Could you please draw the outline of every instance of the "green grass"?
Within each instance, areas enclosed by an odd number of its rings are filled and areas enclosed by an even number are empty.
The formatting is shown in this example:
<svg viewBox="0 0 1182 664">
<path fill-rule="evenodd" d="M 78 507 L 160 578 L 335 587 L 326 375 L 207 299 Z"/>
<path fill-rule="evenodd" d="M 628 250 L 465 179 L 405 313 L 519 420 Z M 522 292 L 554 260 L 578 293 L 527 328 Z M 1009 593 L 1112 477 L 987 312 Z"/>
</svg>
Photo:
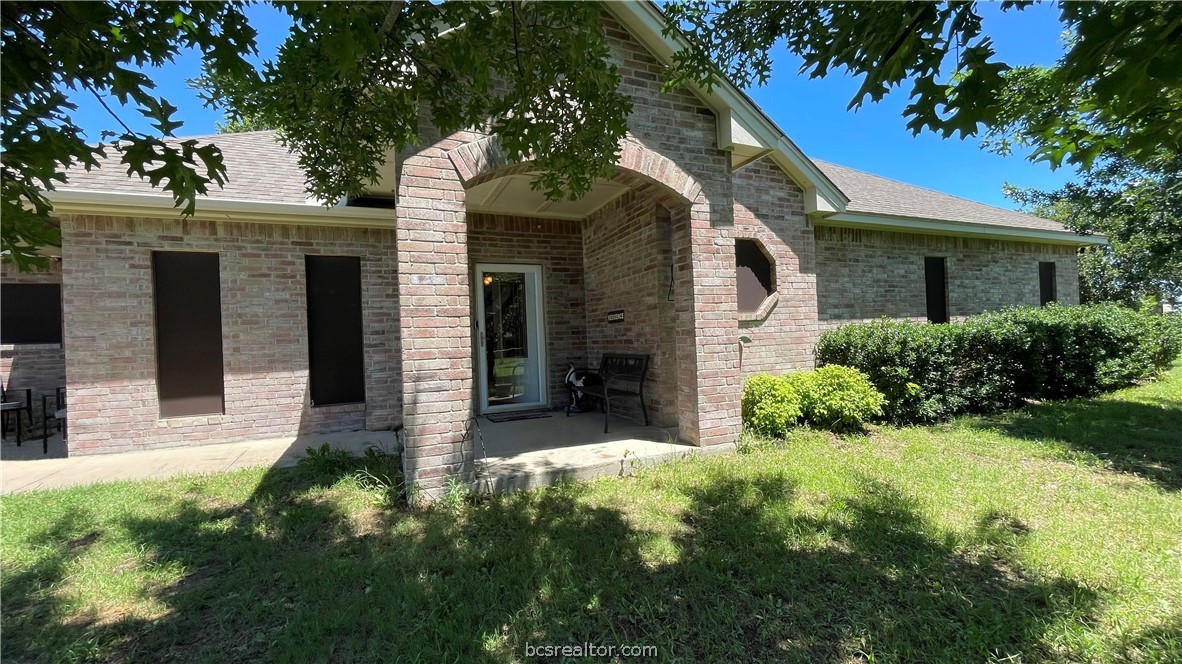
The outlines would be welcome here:
<svg viewBox="0 0 1182 664">
<path fill-rule="evenodd" d="M 526 644 L 656 645 L 659 661 L 941 662 L 956 661 L 1180 661 L 1182 652 L 1182 367 L 1164 381 L 1095 400 L 1041 405 L 990 419 L 965 418 L 938 427 L 878 430 L 856 438 L 801 431 L 782 443 L 746 439 L 741 454 L 673 463 L 638 475 L 419 511 L 399 507 L 360 467 L 380 477 L 394 473 L 390 461 L 322 458 L 299 469 L 264 470 L 23 494 L 3 498 L 3 657 L 5 661 L 524 661 Z"/>
</svg>

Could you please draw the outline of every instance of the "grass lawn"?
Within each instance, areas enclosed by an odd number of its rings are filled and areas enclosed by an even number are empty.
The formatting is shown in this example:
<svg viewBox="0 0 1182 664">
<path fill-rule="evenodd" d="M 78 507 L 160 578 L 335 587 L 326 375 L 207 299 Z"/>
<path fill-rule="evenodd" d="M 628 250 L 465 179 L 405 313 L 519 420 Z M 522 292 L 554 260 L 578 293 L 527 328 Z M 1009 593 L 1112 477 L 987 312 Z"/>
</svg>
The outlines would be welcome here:
<svg viewBox="0 0 1182 664">
<path fill-rule="evenodd" d="M 527 660 L 526 645 L 584 644 L 656 646 L 654 661 L 751 661 L 1182 661 L 1182 367 L 1166 380 L 1096 400 L 1043 405 L 993 418 L 965 418 L 938 427 L 878 430 L 852 439 L 801 431 L 782 444 L 748 440 L 741 454 L 673 463 L 638 475 L 420 511 L 398 508 L 372 479 L 356 472 L 366 461 L 322 462 L 291 470 L 264 470 L 23 494 L 2 498 L 2 656 L 7 661 L 386 661 L 507 662 Z M 381 462 L 369 459 L 370 472 L 382 475 Z"/>
</svg>

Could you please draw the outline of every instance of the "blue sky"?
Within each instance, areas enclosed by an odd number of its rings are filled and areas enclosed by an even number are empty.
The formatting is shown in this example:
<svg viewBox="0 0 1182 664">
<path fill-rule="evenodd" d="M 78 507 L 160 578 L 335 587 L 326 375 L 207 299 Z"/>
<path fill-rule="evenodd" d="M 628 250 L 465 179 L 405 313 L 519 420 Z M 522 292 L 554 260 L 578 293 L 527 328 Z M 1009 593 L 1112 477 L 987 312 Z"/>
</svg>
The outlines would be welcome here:
<svg viewBox="0 0 1182 664">
<path fill-rule="evenodd" d="M 856 111 L 845 110 L 859 84 L 857 80 L 834 71 L 824 79 L 810 79 L 798 74 L 799 60 L 782 50 L 776 57 L 773 77 L 768 84 L 748 91 L 778 125 L 810 156 L 974 200 L 1004 207 L 1015 207 L 1001 192 L 1003 183 L 1053 190 L 1074 176 L 1070 170 L 1051 171 L 1048 165 L 1031 163 L 1022 154 L 1003 158 L 980 149 L 976 139 L 944 139 L 930 132 L 912 136 L 901 113 L 907 102 L 907 88 L 898 90 L 877 104 L 868 103 Z M 981 3 L 980 11 L 1001 59 L 1011 64 L 1052 64 L 1062 53 L 1057 9 L 1052 5 L 1035 5 L 1023 11 L 1001 12 L 997 4 Z M 179 135 L 213 134 L 221 113 L 205 108 L 184 81 L 200 75 L 200 59 L 190 54 L 152 73 L 160 94 L 180 109 L 176 117 L 186 122 Z M 286 34 L 289 21 L 269 7 L 253 7 L 248 10 L 252 26 L 259 32 L 260 57 L 272 56 Z M 98 139 L 100 131 L 114 123 L 93 97 L 76 92 L 70 98 L 80 106 L 74 115 L 93 141 Z M 120 116 L 137 130 L 148 130 L 148 125 L 131 109 L 120 111 Z"/>
<path fill-rule="evenodd" d="M 1004 183 L 1043 189 L 1058 188 L 1075 174 L 1069 169 L 1052 170 L 1044 163 L 1030 163 L 1023 153 L 1004 158 L 981 149 L 977 139 L 944 138 L 931 132 L 912 136 L 902 112 L 908 101 L 909 87 L 896 90 L 877 103 L 868 102 L 855 111 L 845 111 L 861 82 L 835 71 L 822 79 L 810 79 L 798 73 L 800 60 L 783 49 L 776 58 L 772 78 L 766 86 L 749 89 L 748 93 L 808 156 L 1001 207 L 1016 207 L 1000 192 Z M 979 7 L 986 33 L 993 38 L 1000 59 L 1012 65 L 1036 64 L 1051 65 L 1063 54 L 1057 10 L 1053 5 L 1033 5 L 1025 10 L 1002 12 L 997 4 L 981 3 Z"/>
</svg>

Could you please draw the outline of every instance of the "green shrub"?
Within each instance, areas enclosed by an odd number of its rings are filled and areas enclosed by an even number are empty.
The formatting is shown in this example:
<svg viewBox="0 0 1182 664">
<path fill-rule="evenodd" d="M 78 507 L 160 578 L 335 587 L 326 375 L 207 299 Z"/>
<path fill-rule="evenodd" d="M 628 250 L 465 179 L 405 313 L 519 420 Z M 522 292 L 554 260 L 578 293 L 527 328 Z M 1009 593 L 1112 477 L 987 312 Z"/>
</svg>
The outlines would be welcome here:
<svg viewBox="0 0 1182 664">
<path fill-rule="evenodd" d="M 742 418 L 746 427 L 757 433 L 772 436 L 783 436 L 792 427 L 796 425 L 802 414 L 801 397 L 795 386 L 783 378 L 764 374 L 751 376 L 746 382 L 741 401 Z"/>
<path fill-rule="evenodd" d="M 969 317 L 962 323 L 933 325 L 920 323 L 886 321 L 845 326 L 822 334 L 816 349 L 818 365 L 842 365 L 860 369 L 887 399 L 883 412 L 885 419 L 898 424 L 939 420 L 960 412 L 989 412 L 1012 407 L 1029 398 L 1046 399 L 1072 398 L 1120 388 L 1166 370 L 1182 350 L 1182 325 L 1177 317 L 1146 314 L 1115 305 L 1069 307 L 1053 305 L 1041 308 L 1026 307 Z"/>
<path fill-rule="evenodd" d="M 1161 316 L 1150 316 L 1150 332 L 1145 351 L 1146 361 L 1153 366 L 1152 375 L 1158 375 L 1165 372 L 1182 353 L 1182 314 L 1169 314 Z"/>
<path fill-rule="evenodd" d="M 848 431 L 860 429 L 866 422 L 881 415 L 885 398 L 862 372 L 854 368 L 836 365 L 827 365 L 816 370 L 790 374 L 787 378 L 789 383 L 797 386 L 800 392 L 805 420 L 820 427 L 835 431 Z"/>
<path fill-rule="evenodd" d="M 1156 374 L 1168 367 L 1178 352 L 1178 346 L 1172 342 L 1168 323 L 1160 316 L 1145 314 L 1117 305 L 1099 305 L 1080 307 L 1066 307 L 1054 305 L 1043 308 L 1014 308 L 998 314 L 998 318 L 1025 328 L 1032 342 L 1021 358 L 1020 392 L 1023 396 L 1044 399 L 1056 399 L 1088 396 L 1123 387 Z"/>
<path fill-rule="evenodd" d="M 955 365 L 948 386 L 959 394 L 957 402 L 965 411 L 981 413 L 993 412 L 1021 405 L 1023 398 L 1022 380 L 1033 339 L 1027 327 L 1007 317 L 996 314 L 986 314 L 969 318 L 958 326 L 952 326 L 955 340 L 953 347 Z"/>
<path fill-rule="evenodd" d="M 949 326 L 909 322 L 878 321 L 870 323 L 845 326 L 824 333 L 818 342 L 816 354 L 818 366 L 839 365 L 856 368 L 865 374 L 886 399 L 883 414 L 886 420 L 899 424 L 932 421 L 944 418 L 962 409 L 963 399 L 953 385 L 955 339 Z"/>
</svg>

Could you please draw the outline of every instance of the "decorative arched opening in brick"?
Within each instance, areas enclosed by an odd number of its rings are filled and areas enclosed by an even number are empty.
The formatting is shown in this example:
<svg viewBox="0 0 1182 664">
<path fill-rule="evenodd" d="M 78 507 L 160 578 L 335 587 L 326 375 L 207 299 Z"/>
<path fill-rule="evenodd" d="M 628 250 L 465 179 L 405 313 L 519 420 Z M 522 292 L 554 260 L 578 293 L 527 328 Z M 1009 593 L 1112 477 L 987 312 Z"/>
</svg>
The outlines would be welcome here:
<svg viewBox="0 0 1182 664">
<path fill-rule="evenodd" d="M 641 354 L 649 356 L 644 405 L 651 425 L 676 428 L 680 422 L 677 336 L 677 295 L 693 296 L 687 255 L 686 265 L 675 266 L 674 227 L 681 226 L 687 234 L 691 208 L 700 197 L 701 185 L 671 160 L 632 140 L 623 141 L 615 175 L 597 180 L 587 194 L 577 201 L 551 201 L 530 186 L 534 177 L 532 162 L 511 163 L 492 138 L 465 144 L 447 153 L 465 190 L 469 269 L 472 274 L 473 359 L 474 373 L 472 400 L 476 415 L 525 406 L 563 408 L 570 404 L 565 379 L 568 367 L 597 367 L 604 354 Z M 639 399 L 626 399 L 612 410 L 639 423 L 645 420 Z M 534 296 L 537 305 L 522 306 L 521 301 Z M 535 348 L 518 341 L 540 339 Z M 679 272 L 687 281 L 678 287 Z"/>
<path fill-rule="evenodd" d="M 761 321 L 767 316 L 778 300 L 776 261 L 771 253 L 758 238 L 736 238 L 735 243 L 736 275 L 736 289 L 738 305 L 739 320 L 743 322 Z"/>
<path fill-rule="evenodd" d="M 625 139 L 621 144 L 621 151 L 617 163 L 617 174 L 612 180 L 626 181 L 637 178 L 660 186 L 671 201 L 689 205 L 699 202 L 702 186 L 696 179 L 667 157 L 632 139 Z M 489 137 L 463 144 L 447 153 L 448 158 L 455 168 L 465 189 L 470 191 L 486 183 L 506 177 L 518 175 L 527 175 L 533 170 L 532 161 L 512 162 L 494 138 Z"/>
<path fill-rule="evenodd" d="M 476 270 L 479 265 L 515 263 L 540 266 L 544 277 L 541 324 L 533 328 L 546 335 L 544 375 L 539 380 L 546 385 L 547 407 L 567 406 L 564 378 L 568 365 L 595 367 L 605 353 L 643 353 L 651 359 L 645 402 L 652 424 L 678 428 L 680 437 L 695 444 L 708 443 L 699 435 L 703 396 L 699 384 L 698 318 L 694 312 L 714 302 L 695 282 L 692 219 L 710 219 L 709 204 L 697 179 L 668 157 L 633 139 L 623 140 L 614 176 L 599 180 L 581 201 L 549 201 L 531 187 L 533 163 L 511 161 L 493 138 L 484 138 L 460 146 L 447 152 L 465 191 L 469 266 L 473 273 L 473 362 L 475 366 L 472 399 L 475 412 L 496 408 L 497 400 L 524 390 L 511 384 L 508 360 L 498 367 L 497 322 L 488 312 L 494 306 Z M 621 404 L 624 415 L 643 421 L 638 402 Z"/>
</svg>

